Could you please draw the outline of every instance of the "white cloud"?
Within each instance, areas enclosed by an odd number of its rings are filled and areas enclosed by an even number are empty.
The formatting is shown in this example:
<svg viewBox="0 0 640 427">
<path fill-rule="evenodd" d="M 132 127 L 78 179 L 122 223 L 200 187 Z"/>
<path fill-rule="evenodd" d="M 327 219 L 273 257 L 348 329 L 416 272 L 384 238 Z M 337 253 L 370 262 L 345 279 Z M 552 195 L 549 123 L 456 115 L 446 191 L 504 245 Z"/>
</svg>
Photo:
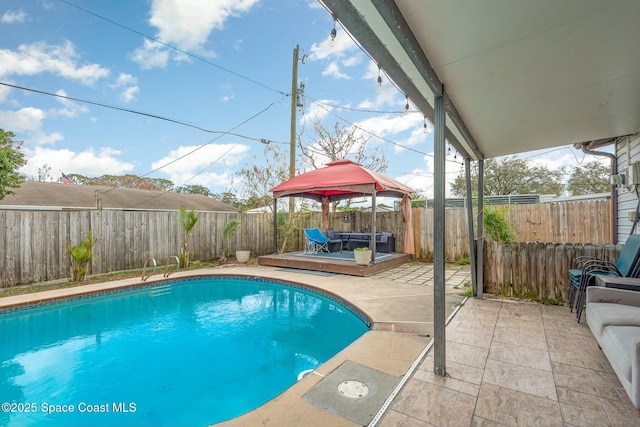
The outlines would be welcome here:
<svg viewBox="0 0 640 427">
<path fill-rule="evenodd" d="M 321 121 L 330 114 L 333 109 L 330 105 L 325 104 L 333 104 L 337 102 L 335 101 L 324 99 L 317 102 L 313 102 L 306 106 L 307 111 L 300 119 L 301 124 L 304 125 L 308 121 L 311 125 L 316 119 Z"/>
<path fill-rule="evenodd" d="M 115 89 L 119 89 L 123 88 L 120 93 L 120 99 L 125 103 L 131 102 L 139 91 L 139 87 L 137 85 L 138 81 L 136 77 L 126 73 L 120 73 L 115 83 L 110 86 Z"/>
<path fill-rule="evenodd" d="M 419 144 L 425 142 L 428 135 L 423 132 L 423 117 L 418 114 L 408 114 L 406 115 L 397 115 L 393 116 L 389 115 L 374 116 L 359 122 L 356 125 L 377 136 L 388 138 L 395 136 L 394 140 L 399 144 L 405 146 L 414 146 Z M 409 137 L 403 140 L 398 140 L 397 135 L 408 130 L 412 131 Z M 395 152 L 402 151 L 402 146 L 394 145 Z M 369 137 L 370 133 L 364 133 L 364 137 Z"/>
<path fill-rule="evenodd" d="M 348 57 L 342 60 L 341 61 L 342 65 L 346 66 L 344 67 L 349 67 L 354 66 L 360 63 L 362 61 L 361 60 L 360 56 L 351 56 L 353 57 Z"/>
<path fill-rule="evenodd" d="M 50 113 L 53 115 L 59 116 L 67 118 L 76 118 L 80 114 L 89 112 L 89 108 L 85 105 L 77 103 L 71 100 L 63 98 L 56 98 L 56 100 L 64 106 L 64 108 L 52 110 Z M 56 91 L 56 95 L 67 96 L 67 92 L 62 89 Z"/>
<path fill-rule="evenodd" d="M 19 45 L 17 52 L 6 49 L 0 50 L 0 77 L 12 75 L 32 75 L 49 72 L 71 80 L 77 81 L 83 84 L 90 85 L 103 78 L 108 76 L 109 70 L 97 64 L 78 65 L 77 60 L 78 56 L 73 43 L 67 41 L 61 45 L 48 45 L 42 42 Z"/>
<path fill-rule="evenodd" d="M 132 101 L 135 97 L 135 96 L 139 91 L 139 87 L 137 86 L 133 86 L 127 88 L 122 91 L 120 95 L 120 99 L 125 103 L 128 103 Z"/>
<path fill-rule="evenodd" d="M 120 73 L 115 84 L 112 86 L 117 87 L 136 85 L 138 82 L 137 78 L 129 74 L 125 73 Z"/>
<path fill-rule="evenodd" d="M 14 133 L 27 131 L 30 132 L 34 132 L 40 130 L 42 122 L 45 117 L 45 113 L 43 110 L 31 107 L 27 107 L 16 111 L 0 111 L 0 128 L 9 129 Z"/>
<path fill-rule="evenodd" d="M 28 15 L 21 10 L 17 11 L 6 11 L 0 19 L 0 22 L 8 24 L 17 23 L 24 23 L 26 20 Z"/>
<path fill-rule="evenodd" d="M 426 198 L 433 198 L 433 174 L 424 169 L 418 168 L 394 178 L 398 181 L 408 186 L 416 191 L 417 193 Z"/>
<path fill-rule="evenodd" d="M 339 79 L 348 79 L 352 78 L 342 69 L 357 66 L 361 61 L 362 54 L 356 45 L 342 29 L 341 27 L 337 27 L 337 35 L 334 41 L 329 36 L 320 43 L 315 43 L 311 46 L 309 58 L 310 61 L 317 61 L 328 62 L 322 73 L 323 76 L 330 76 Z"/>
<path fill-rule="evenodd" d="M 6 101 L 8 96 L 11 91 L 11 88 L 6 86 L 0 86 L 0 104 L 4 103 Z"/>
<path fill-rule="evenodd" d="M 346 74 L 341 72 L 338 63 L 335 61 L 331 61 L 327 66 L 322 72 L 323 77 L 324 76 L 330 76 L 334 77 L 338 79 L 347 79 L 347 80 L 351 78 L 350 76 Z"/>
<path fill-rule="evenodd" d="M 358 53 L 359 49 L 345 32 L 338 25 L 336 38 L 332 41 L 328 35 L 321 43 L 313 43 L 310 50 L 309 60 L 313 61 L 339 58 L 344 61 L 348 61 L 348 54 L 352 55 L 352 51 Z"/>
<path fill-rule="evenodd" d="M 160 43 L 155 42 L 148 40 L 144 40 L 143 45 L 135 50 L 130 56 L 132 60 L 138 64 L 143 70 L 155 68 L 165 68 L 168 62 L 169 54 L 165 47 Z"/>
<path fill-rule="evenodd" d="M 185 51 L 192 51 L 207 56 L 216 56 L 212 51 L 206 50 L 205 45 L 212 31 L 223 29 L 228 18 L 240 16 L 250 11 L 259 0 L 193 0 L 189 2 L 178 0 L 153 0 L 151 6 L 149 24 L 157 28 L 156 38 L 167 44 L 175 45 Z M 144 45 L 137 49 L 131 57 L 144 68 L 165 67 L 169 58 L 169 49 L 159 43 L 151 42 L 145 40 Z M 188 59 L 185 55 L 171 52 L 176 60 L 184 60 Z M 240 46 L 236 43 L 236 48 Z"/>
<path fill-rule="evenodd" d="M 434 197 L 433 187 L 434 183 L 434 162 L 433 151 L 424 156 L 424 167 L 416 168 L 409 172 L 405 172 L 400 176 L 395 179 L 409 186 L 422 196 L 431 199 Z M 465 169 L 460 156 L 455 161 L 452 155 L 448 155 L 445 164 L 445 198 L 454 197 L 451 190 L 451 187 L 456 177 Z"/>
<path fill-rule="evenodd" d="M 152 169 L 156 169 L 162 167 L 161 171 L 169 175 L 169 179 L 177 185 L 196 184 L 223 189 L 231 183 L 232 175 L 226 172 L 221 173 L 207 170 L 225 168 L 233 168 L 237 166 L 241 158 L 251 150 L 249 146 L 242 144 L 209 144 L 194 152 L 197 146 L 183 146 L 173 150 L 165 157 L 153 162 Z M 183 156 L 187 156 L 179 160 L 174 161 Z M 204 173 L 200 172 L 206 169 Z"/>
<path fill-rule="evenodd" d="M 25 150 L 27 164 L 20 171 L 28 176 L 37 176 L 38 169 L 45 164 L 51 167 L 51 174 L 56 177 L 62 170 L 67 175 L 72 173 L 84 175 L 93 177 L 108 174 L 118 175 L 132 172 L 134 168 L 133 163 L 123 162 L 117 158 L 122 152 L 106 147 L 101 149 L 96 152 L 92 149 L 87 149 L 81 152 L 75 152 L 68 149 L 54 149 L 37 147 L 33 150 Z"/>
</svg>

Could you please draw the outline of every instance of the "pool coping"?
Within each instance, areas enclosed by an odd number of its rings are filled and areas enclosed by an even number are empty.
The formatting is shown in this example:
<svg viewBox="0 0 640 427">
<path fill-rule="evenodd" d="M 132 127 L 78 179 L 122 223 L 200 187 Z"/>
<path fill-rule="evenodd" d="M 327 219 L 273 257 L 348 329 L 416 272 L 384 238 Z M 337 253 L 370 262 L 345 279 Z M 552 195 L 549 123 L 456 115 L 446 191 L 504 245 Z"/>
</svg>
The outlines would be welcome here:
<svg viewBox="0 0 640 427">
<path fill-rule="evenodd" d="M 257 278 L 280 281 L 288 285 L 298 286 L 334 299 L 342 305 L 354 308 L 370 321 L 371 327 L 369 331 L 319 367 L 270 401 L 250 412 L 219 424 L 230 427 L 259 424 L 276 426 L 287 425 L 325 425 L 353 427 L 357 424 L 349 420 L 324 411 L 305 401 L 302 396 L 347 359 L 380 371 L 402 378 L 428 344 L 431 337 L 423 332 L 430 327 L 422 316 L 411 316 L 403 307 L 389 310 L 388 306 L 399 298 L 412 303 L 432 299 L 433 287 L 419 286 L 385 280 L 338 275 L 327 277 L 300 274 L 271 267 L 245 267 L 211 268 L 173 273 L 168 279 L 159 274 L 143 281 L 140 277 L 0 298 L 0 311 L 9 309 L 18 310 L 37 304 L 45 305 L 71 298 L 86 298 L 109 293 L 154 286 L 168 282 L 193 277 L 227 276 Z"/>
</svg>

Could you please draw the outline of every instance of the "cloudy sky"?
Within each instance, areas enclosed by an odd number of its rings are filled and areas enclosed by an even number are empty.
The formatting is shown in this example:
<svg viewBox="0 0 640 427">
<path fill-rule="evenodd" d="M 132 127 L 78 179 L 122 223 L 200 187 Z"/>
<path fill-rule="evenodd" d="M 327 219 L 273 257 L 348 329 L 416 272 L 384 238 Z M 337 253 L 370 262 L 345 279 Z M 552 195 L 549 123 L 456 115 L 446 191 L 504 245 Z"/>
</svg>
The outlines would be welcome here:
<svg viewBox="0 0 640 427">
<path fill-rule="evenodd" d="M 383 152 L 389 163 L 386 174 L 407 184 L 429 197 L 432 193 L 433 135 L 430 123 L 425 131 L 423 116 L 411 105 L 409 114 L 404 113 L 406 98 L 337 24 L 337 36 L 334 41 L 328 36 L 334 25 L 331 15 L 315 0 L 144 0 L 119 1 L 99 0 L 4 0 L 0 6 L 0 128 L 14 132 L 29 160 L 22 172 L 32 179 L 45 164 L 51 168 L 52 179 L 57 180 L 62 172 L 91 176 L 126 174 L 170 179 L 177 185 L 200 184 L 218 194 L 229 189 L 235 173 L 262 153 L 266 139 L 288 153 L 293 49 L 300 45 L 298 80 L 306 85 L 301 107 L 297 111 L 297 125 L 304 146 L 314 145 L 313 120 L 320 120 L 328 130 L 337 123 L 343 127 L 356 126 L 371 146 Z M 585 156 L 569 147 L 520 155 L 549 167 L 576 166 Z M 461 158 L 452 151 L 447 162 L 447 177 L 452 181 L 461 169 Z M 382 85 L 376 83 L 380 74 Z"/>
</svg>

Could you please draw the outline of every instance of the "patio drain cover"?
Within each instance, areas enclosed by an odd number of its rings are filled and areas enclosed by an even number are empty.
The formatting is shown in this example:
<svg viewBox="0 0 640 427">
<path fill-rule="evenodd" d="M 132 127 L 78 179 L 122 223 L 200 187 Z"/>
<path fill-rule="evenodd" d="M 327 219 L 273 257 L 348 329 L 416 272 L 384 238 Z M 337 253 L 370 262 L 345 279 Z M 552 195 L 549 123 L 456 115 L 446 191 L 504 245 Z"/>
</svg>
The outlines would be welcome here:
<svg viewBox="0 0 640 427">
<path fill-rule="evenodd" d="M 399 381 L 399 377 L 382 372 L 359 364 L 348 359 L 327 375 L 303 395 L 303 399 L 321 409 L 350 420 L 362 426 L 369 424 Z"/>
<path fill-rule="evenodd" d="M 344 381 L 338 385 L 338 390 L 343 396 L 354 399 L 362 398 L 368 395 L 369 389 L 365 384 L 359 381 L 352 380 Z"/>
</svg>

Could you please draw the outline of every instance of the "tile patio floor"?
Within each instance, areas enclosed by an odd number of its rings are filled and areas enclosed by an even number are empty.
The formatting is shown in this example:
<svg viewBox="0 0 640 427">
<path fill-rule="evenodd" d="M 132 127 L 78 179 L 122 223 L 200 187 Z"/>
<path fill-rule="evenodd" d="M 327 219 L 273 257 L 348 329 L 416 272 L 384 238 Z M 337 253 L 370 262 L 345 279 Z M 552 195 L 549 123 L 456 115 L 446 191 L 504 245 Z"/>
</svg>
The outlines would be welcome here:
<svg viewBox="0 0 640 427">
<path fill-rule="evenodd" d="M 525 302 L 469 299 L 446 328 L 446 378 L 433 374 L 433 352 L 429 353 L 419 368 L 401 391 L 379 424 L 384 427 L 443 426 L 640 426 L 640 418 L 584 321 L 579 325 L 567 307 L 551 306 Z"/>
</svg>

